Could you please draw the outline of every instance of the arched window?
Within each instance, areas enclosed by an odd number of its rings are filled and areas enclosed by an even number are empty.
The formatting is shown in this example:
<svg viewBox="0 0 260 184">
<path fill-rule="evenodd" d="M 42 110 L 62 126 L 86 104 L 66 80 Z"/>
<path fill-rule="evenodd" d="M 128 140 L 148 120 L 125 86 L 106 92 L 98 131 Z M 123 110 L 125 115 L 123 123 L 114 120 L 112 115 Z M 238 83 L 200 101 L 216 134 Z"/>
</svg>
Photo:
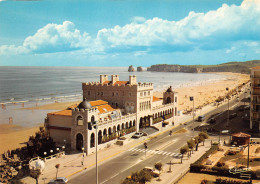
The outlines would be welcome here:
<svg viewBox="0 0 260 184">
<path fill-rule="evenodd" d="M 103 132 L 103 136 L 107 135 L 107 129 L 104 129 Z"/>
<path fill-rule="evenodd" d="M 166 102 L 166 104 L 172 103 L 172 101 L 171 97 L 167 97 Z"/>
<path fill-rule="evenodd" d="M 102 142 L 102 131 L 100 130 L 98 134 L 98 144 L 101 144 Z"/>
<path fill-rule="evenodd" d="M 91 149 L 93 147 L 95 147 L 95 134 L 93 133 L 92 132 L 90 141 L 90 145 Z"/>
<path fill-rule="evenodd" d="M 132 127 L 132 121 L 130 121 L 129 126 Z"/>
<path fill-rule="evenodd" d="M 120 131 L 120 125 L 117 126 L 117 131 Z"/>
<path fill-rule="evenodd" d="M 126 122 L 126 130 L 128 127 L 128 122 Z"/>
<path fill-rule="evenodd" d="M 136 126 L 136 123 L 134 119 L 133 122 L 133 126 Z"/>
<path fill-rule="evenodd" d="M 82 134 L 78 133 L 76 136 L 76 149 L 81 151 L 83 146 L 83 138 Z"/>
<path fill-rule="evenodd" d="M 108 132 L 109 135 L 112 135 L 112 131 L 111 127 L 109 127 Z"/>
<path fill-rule="evenodd" d="M 91 117 L 91 122 L 94 122 L 95 120 L 95 116 L 93 114 Z"/>
<path fill-rule="evenodd" d="M 83 125 L 83 120 L 82 116 L 78 116 L 77 119 L 77 125 L 81 125 L 79 126 Z"/>
</svg>

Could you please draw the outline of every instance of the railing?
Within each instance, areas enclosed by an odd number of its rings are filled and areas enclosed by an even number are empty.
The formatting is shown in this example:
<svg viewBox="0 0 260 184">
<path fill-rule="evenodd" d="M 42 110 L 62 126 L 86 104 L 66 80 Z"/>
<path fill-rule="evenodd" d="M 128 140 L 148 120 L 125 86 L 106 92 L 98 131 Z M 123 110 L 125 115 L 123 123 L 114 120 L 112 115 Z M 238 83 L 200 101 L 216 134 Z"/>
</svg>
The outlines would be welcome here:
<svg viewBox="0 0 260 184">
<path fill-rule="evenodd" d="M 166 104 L 154 107 L 153 106 L 153 110 L 161 109 L 167 107 L 172 106 L 174 104 L 172 103 L 168 104 Z"/>
<path fill-rule="evenodd" d="M 136 113 L 132 114 L 126 115 L 125 116 L 121 116 L 117 118 L 110 120 L 104 121 L 106 120 L 102 121 L 99 121 L 98 124 L 100 126 L 108 124 L 117 124 L 117 123 L 122 121 L 123 120 L 127 120 L 129 121 L 133 119 L 134 120 L 133 118 L 136 118 Z"/>
</svg>

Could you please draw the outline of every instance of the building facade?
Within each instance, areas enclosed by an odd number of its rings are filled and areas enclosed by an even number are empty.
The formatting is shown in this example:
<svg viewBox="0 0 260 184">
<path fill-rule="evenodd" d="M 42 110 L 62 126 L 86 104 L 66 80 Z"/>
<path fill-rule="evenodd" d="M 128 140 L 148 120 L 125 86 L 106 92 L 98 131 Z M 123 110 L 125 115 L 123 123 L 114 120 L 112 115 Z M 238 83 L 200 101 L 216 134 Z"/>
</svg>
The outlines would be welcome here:
<svg viewBox="0 0 260 184">
<path fill-rule="evenodd" d="M 259 66 L 251 69 L 251 77 L 250 75 L 251 81 L 251 96 L 250 113 L 250 129 L 257 130 L 255 131 L 260 131 L 260 66 Z"/>
<path fill-rule="evenodd" d="M 153 96 L 153 83 L 138 83 L 135 76 L 129 76 L 129 81 L 120 81 L 118 75 L 112 75 L 109 81 L 107 75 L 100 75 L 100 82 L 92 82 L 82 83 L 83 97 L 83 101 L 78 105 L 74 105 L 62 111 L 52 113 L 48 113 L 45 123 L 45 127 L 49 132 L 51 137 L 58 143 L 62 144 L 66 140 L 70 145 L 72 149 L 82 150 L 83 146 L 87 153 L 87 154 L 95 152 L 95 144 L 97 139 L 98 149 L 101 149 L 109 144 L 111 144 L 113 140 L 123 135 L 143 130 L 144 128 L 152 126 L 158 128 L 162 127 L 162 123 L 174 123 L 174 118 L 177 113 L 177 93 L 174 92 L 170 86 L 161 98 Z M 93 126 L 93 122 L 97 123 L 98 127 L 97 129 Z"/>
</svg>

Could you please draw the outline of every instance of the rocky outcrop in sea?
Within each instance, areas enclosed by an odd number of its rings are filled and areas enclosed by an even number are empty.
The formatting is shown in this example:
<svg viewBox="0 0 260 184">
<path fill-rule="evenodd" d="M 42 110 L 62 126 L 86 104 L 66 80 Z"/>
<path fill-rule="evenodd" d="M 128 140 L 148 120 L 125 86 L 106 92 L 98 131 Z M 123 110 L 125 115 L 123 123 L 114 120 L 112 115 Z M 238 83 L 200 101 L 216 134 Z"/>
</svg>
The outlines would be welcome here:
<svg viewBox="0 0 260 184">
<path fill-rule="evenodd" d="M 128 69 L 128 72 L 134 72 L 135 70 L 133 66 L 134 65 L 130 65 Z"/>
</svg>

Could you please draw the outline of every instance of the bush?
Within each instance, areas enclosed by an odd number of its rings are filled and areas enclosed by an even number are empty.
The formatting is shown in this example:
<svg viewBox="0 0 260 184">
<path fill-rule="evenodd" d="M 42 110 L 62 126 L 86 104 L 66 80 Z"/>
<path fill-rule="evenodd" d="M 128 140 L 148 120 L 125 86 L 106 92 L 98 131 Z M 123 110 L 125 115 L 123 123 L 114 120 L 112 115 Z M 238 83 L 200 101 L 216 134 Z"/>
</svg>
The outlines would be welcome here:
<svg viewBox="0 0 260 184">
<path fill-rule="evenodd" d="M 222 167 L 226 164 L 222 162 L 221 162 L 217 162 L 216 166 L 218 167 Z"/>
</svg>

